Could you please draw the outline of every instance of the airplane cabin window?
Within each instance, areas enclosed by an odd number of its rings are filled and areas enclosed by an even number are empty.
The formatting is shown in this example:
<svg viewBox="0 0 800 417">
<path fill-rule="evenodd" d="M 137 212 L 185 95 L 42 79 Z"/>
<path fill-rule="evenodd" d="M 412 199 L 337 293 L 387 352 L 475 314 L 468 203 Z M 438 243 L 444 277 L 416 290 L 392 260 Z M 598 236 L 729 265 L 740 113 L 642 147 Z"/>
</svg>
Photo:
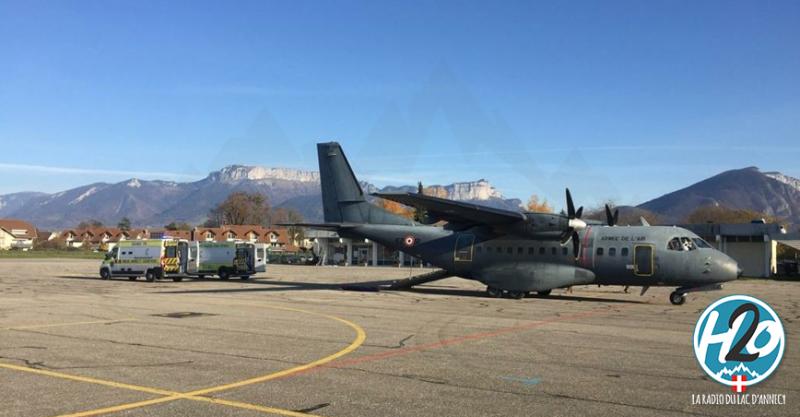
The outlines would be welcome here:
<svg viewBox="0 0 800 417">
<path fill-rule="evenodd" d="M 668 244 L 668 249 L 671 250 L 678 251 L 682 250 L 680 239 L 676 237 L 676 238 L 671 239 Z"/>
<path fill-rule="evenodd" d="M 628 256 L 628 252 L 629 252 L 628 248 L 622 248 L 621 251 L 621 256 Z"/>
<path fill-rule="evenodd" d="M 539 255 L 544 255 L 545 253 L 545 249 L 544 247 L 540 247 L 539 250 Z"/>
<path fill-rule="evenodd" d="M 513 254 L 513 247 L 507 247 L 507 253 L 509 254 Z"/>
<path fill-rule="evenodd" d="M 610 248 L 609 247 L 608 254 L 610 256 L 616 256 L 616 248 L 612 248 L 614 247 Z"/>
<path fill-rule="evenodd" d="M 524 253 L 524 248 L 522 247 L 518 247 L 517 250 L 517 254 L 519 255 L 523 255 Z"/>
<path fill-rule="evenodd" d="M 596 255 L 601 256 L 603 255 L 603 249 L 602 247 L 598 247 L 596 251 Z"/>
<path fill-rule="evenodd" d="M 568 250 L 567 247 L 563 247 L 562 250 L 562 255 L 565 256 L 568 254 Z"/>
<path fill-rule="evenodd" d="M 552 247 L 551 250 L 551 255 L 556 255 L 557 253 L 557 249 L 556 247 Z"/>
<path fill-rule="evenodd" d="M 528 255 L 534 255 L 535 252 L 535 248 L 533 247 L 529 247 L 528 250 Z"/>
</svg>

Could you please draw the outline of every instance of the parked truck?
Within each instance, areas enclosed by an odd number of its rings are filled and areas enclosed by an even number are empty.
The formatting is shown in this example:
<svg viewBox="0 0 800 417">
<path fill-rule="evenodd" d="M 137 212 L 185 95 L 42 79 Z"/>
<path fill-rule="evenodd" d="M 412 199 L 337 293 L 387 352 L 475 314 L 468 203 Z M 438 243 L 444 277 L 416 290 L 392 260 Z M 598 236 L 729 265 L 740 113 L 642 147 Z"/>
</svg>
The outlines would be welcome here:
<svg viewBox="0 0 800 417">
<path fill-rule="evenodd" d="M 106 255 L 100 267 L 100 277 L 105 280 L 118 276 L 126 277 L 130 280 L 134 280 L 143 275 L 147 281 L 151 282 L 157 279 L 171 278 L 175 281 L 181 281 L 186 274 L 187 269 L 189 241 L 177 239 L 148 239 L 146 240 L 135 240 L 121 241 L 110 251 Z"/>
<path fill-rule="evenodd" d="M 221 279 L 226 280 L 232 277 L 239 277 L 244 280 L 248 279 L 257 272 L 265 271 L 266 256 L 261 255 L 266 248 L 257 247 L 254 243 L 232 242 L 208 242 L 199 241 L 190 243 L 187 270 L 187 275 L 201 277 L 216 275 Z"/>
</svg>

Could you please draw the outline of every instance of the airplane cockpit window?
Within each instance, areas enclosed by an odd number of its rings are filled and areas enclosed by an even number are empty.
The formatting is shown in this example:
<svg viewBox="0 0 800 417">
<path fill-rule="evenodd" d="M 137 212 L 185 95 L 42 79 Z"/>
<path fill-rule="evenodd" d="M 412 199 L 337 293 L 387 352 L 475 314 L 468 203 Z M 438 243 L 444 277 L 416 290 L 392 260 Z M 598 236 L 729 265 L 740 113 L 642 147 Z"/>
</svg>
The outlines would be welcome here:
<svg viewBox="0 0 800 417">
<path fill-rule="evenodd" d="M 697 248 L 710 248 L 713 247 L 704 240 L 700 238 L 692 238 L 692 239 L 695 244 Z"/>
<path fill-rule="evenodd" d="M 695 243 L 695 239 L 687 237 L 677 237 L 670 240 L 667 245 L 669 250 L 682 251 L 689 251 L 697 249 L 699 247 L 705 247 Z"/>
</svg>

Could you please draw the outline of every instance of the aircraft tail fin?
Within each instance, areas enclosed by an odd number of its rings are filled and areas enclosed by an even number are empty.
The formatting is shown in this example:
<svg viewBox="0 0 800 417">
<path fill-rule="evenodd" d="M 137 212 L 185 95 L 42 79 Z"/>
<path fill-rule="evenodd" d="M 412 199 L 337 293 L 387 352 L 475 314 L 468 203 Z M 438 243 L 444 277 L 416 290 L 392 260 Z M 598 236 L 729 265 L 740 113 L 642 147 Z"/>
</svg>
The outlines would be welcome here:
<svg viewBox="0 0 800 417">
<path fill-rule="evenodd" d="M 393 214 L 368 202 L 340 145 L 336 142 L 317 143 L 320 177 L 323 203 L 324 219 L 326 223 L 375 224 L 412 225 L 412 221 Z"/>
</svg>

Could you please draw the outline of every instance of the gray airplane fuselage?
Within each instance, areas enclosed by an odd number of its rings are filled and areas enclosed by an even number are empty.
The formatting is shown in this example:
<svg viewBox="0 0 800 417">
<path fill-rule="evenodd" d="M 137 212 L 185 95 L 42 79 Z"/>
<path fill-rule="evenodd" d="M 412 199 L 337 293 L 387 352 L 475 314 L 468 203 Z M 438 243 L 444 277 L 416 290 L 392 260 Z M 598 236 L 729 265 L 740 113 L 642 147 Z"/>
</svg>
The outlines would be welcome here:
<svg viewBox="0 0 800 417">
<path fill-rule="evenodd" d="M 550 289 L 582 284 L 646 286 L 700 287 L 737 279 L 739 267 L 733 259 L 711 247 L 695 247 L 690 250 L 671 250 L 667 243 L 676 238 L 700 239 L 697 235 L 683 228 L 666 226 L 607 226 L 591 225 L 580 232 L 580 250 L 577 260 L 567 247 L 552 239 L 533 239 L 508 235 L 497 238 L 489 236 L 479 227 L 461 231 L 448 230 L 441 227 L 421 225 L 386 225 L 364 224 L 339 232 L 343 237 L 366 238 L 417 257 L 456 276 L 479 281 L 489 286 L 511 291 L 545 291 Z"/>
</svg>

